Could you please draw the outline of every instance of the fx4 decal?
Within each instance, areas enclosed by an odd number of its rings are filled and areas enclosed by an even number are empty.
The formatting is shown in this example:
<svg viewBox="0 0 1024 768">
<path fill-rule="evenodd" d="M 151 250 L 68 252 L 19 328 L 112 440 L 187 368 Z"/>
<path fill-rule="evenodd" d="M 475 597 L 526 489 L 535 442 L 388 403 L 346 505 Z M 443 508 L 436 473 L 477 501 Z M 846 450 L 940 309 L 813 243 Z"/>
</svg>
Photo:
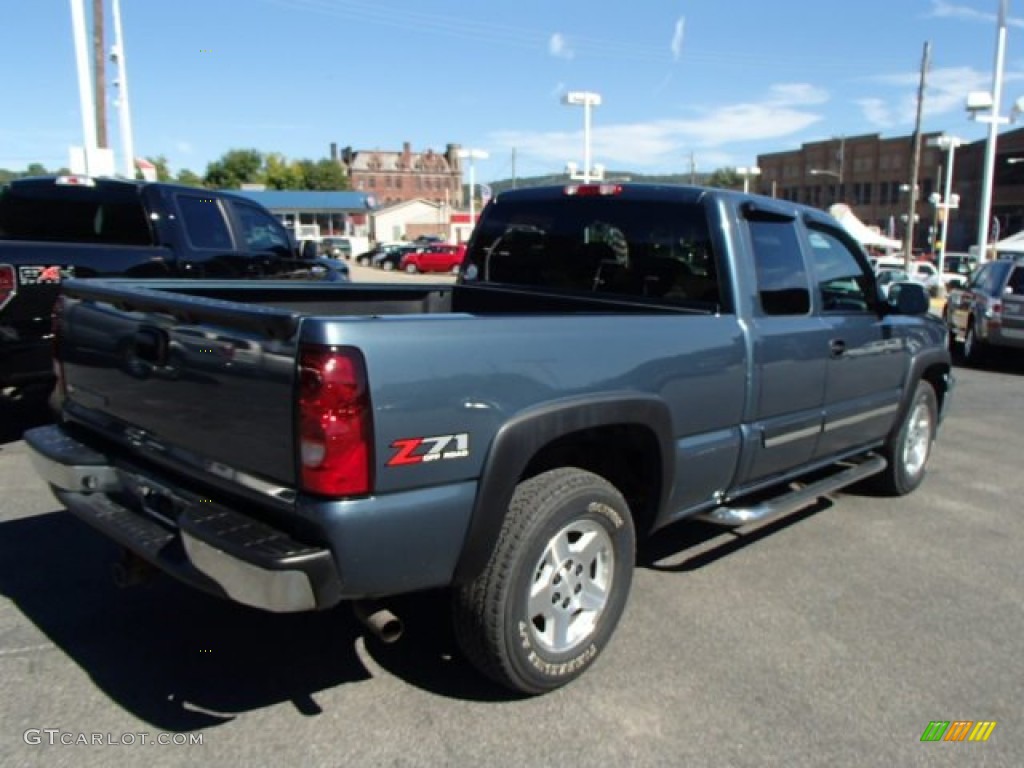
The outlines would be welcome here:
<svg viewBox="0 0 1024 768">
<path fill-rule="evenodd" d="M 53 284 L 59 284 L 62 280 L 74 277 L 74 266 L 63 267 L 55 266 L 19 266 L 19 280 L 22 285 Z"/>
<path fill-rule="evenodd" d="M 418 464 L 432 461 L 465 458 L 469 456 L 469 437 L 467 433 L 427 437 L 409 438 L 396 440 L 389 446 L 396 451 L 385 465 L 391 467 Z"/>
</svg>

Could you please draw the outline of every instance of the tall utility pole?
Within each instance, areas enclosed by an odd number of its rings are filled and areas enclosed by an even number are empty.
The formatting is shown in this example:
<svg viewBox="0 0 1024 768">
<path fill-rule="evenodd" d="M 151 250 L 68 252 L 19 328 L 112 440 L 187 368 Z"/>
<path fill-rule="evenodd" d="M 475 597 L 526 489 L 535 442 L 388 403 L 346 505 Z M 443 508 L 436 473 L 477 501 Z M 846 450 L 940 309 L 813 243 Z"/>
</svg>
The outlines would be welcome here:
<svg viewBox="0 0 1024 768">
<path fill-rule="evenodd" d="M 690 184 L 695 186 L 696 182 L 696 167 L 695 156 L 692 150 L 689 157 L 690 175 Z"/>
<path fill-rule="evenodd" d="M 1000 0 L 997 21 L 997 34 L 993 78 L 991 111 L 989 118 L 989 132 L 985 149 L 979 218 L 978 243 L 978 260 L 983 263 L 989 259 L 989 231 L 992 202 L 996 148 L 999 126 L 1005 119 L 1000 114 L 1003 83 L 1007 30 L 1008 0 Z"/>
<path fill-rule="evenodd" d="M 95 113 L 97 140 L 97 146 L 101 148 L 108 148 L 106 109 L 106 93 L 105 70 L 106 51 L 104 40 L 104 0 L 93 0 L 93 44 L 95 95 Z"/>
<path fill-rule="evenodd" d="M 512 189 L 517 189 L 516 168 L 516 149 L 514 146 L 512 149 Z"/>
<path fill-rule="evenodd" d="M 113 14 L 115 42 L 111 52 L 111 59 L 115 62 L 117 69 L 116 83 L 118 91 L 117 103 L 119 118 L 119 131 L 123 148 L 122 167 L 122 173 L 126 179 L 134 179 L 136 175 L 135 167 L 134 146 L 128 90 L 125 45 L 121 23 L 120 8 L 120 0 L 113 0 Z"/>
<path fill-rule="evenodd" d="M 913 138 L 913 150 L 911 176 L 908 195 L 909 199 L 906 230 L 904 244 L 904 259 L 908 269 L 912 258 L 912 251 L 914 239 L 914 221 L 916 213 L 918 194 L 918 179 L 920 167 L 921 145 L 921 130 L 924 96 L 926 87 L 927 73 L 930 63 L 930 42 L 925 42 L 923 52 L 917 101 L 917 107 L 915 127 Z"/>
</svg>

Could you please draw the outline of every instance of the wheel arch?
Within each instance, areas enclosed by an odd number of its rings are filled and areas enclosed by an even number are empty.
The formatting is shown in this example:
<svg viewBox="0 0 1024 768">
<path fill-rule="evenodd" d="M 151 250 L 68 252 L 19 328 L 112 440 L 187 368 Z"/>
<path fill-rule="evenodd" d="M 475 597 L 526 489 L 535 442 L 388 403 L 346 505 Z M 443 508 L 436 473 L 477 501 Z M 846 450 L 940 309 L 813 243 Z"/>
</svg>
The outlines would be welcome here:
<svg viewBox="0 0 1024 768">
<path fill-rule="evenodd" d="M 912 403 L 918 381 L 925 381 L 930 384 L 935 392 L 940 419 L 944 415 L 949 394 L 953 387 L 952 370 L 952 362 L 948 349 L 936 348 L 921 353 L 913 359 L 905 382 L 896 424 L 896 430 L 902 422 Z"/>
<path fill-rule="evenodd" d="M 491 443 L 484 464 L 470 523 L 452 582 L 463 584 L 481 572 L 491 555 L 516 486 L 525 479 L 560 466 L 576 466 L 604 477 L 623 493 L 631 507 L 638 535 L 650 530 L 658 510 L 665 505 L 671 491 L 673 453 L 672 420 L 668 405 L 657 396 L 632 393 L 614 393 L 562 400 L 522 411 L 502 426 Z"/>
</svg>

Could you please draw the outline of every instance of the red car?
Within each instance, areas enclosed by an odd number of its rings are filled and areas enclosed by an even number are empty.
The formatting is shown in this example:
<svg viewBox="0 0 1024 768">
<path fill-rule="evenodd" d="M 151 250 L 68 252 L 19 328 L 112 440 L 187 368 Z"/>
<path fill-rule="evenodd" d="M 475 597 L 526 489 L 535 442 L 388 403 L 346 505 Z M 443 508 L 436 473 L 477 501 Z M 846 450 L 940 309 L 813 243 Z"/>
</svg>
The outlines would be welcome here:
<svg viewBox="0 0 1024 768">
<path fill-rule="evenodd" d="M 402 259 L 400 265 L 401 269 L 411 274 L 419 272 L 450 272 L 458 275 L 464 259 L 466 248 L 465 244 L 456 245 L 444 244 L 431 245 L 419 252 L 406 254 Z"/>
</svg>

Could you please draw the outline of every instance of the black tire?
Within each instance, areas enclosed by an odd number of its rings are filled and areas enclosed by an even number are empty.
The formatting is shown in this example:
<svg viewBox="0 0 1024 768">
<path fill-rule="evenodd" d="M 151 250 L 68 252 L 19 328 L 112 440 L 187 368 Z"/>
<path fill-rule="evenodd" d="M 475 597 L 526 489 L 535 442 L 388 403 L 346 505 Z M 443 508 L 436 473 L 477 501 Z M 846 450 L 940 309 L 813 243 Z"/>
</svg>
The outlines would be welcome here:
<svg viewBox="0 0 1024 768">
<path fill-rule="evenodd" d="M 411 274 L 416 274 L 418 270 L 415 264 L 411 264 L 406 265 L 405 269 L 406 273 Z"/>
<path fill-rule="evenodd" d="M 902 496 L 910 493 L 918 487 L 925 477 L 927 461 L 936 435 L 938 420 L 937 398 L 933 387 L 925 380 L 917 383 L 913 397 L 898 429 L 886 444 L 883 454 L 889 464 L 885 471 L 871 478 L 871 486 L 876 490 L 889 496 Z"/>
<path fill-rule="evenodd" d="M 394 270 L 395 266 L 393 262 L 385 260 L 387 261 L 382 262 L 381 266 L 384 271 L 390 271 Z"/>
<path fill-rule="evenodd" d="M 492 556 L 483 572 L 473 581 L 457 589 L 453 596 L 453 615 L 458 643 L 471 663 L 494 681 L 522 693 L 539 694 L 564 686 L 585 672 L 606 646 L 622 614 L 630 591 L 635 558 L 635 531 L 627 503 L 615 487 L 598 475 L 576 468 L 559 468 L 534 477 L 517 486 Z M 537 588 L 531 610 L 530 587 Z M 583 547 L 579 553 L 571 548 L 576 545 Z"/>
<path fill-rule="evenodd" d="M 963 360 L 970 365 L 975 366 L 982 364 L 984 362 L 986 350 L 984 344 L 978 337 L 975 328 L 975 323 L 973 317 L 968 323 L 963 344 Z"/>
</svg>

